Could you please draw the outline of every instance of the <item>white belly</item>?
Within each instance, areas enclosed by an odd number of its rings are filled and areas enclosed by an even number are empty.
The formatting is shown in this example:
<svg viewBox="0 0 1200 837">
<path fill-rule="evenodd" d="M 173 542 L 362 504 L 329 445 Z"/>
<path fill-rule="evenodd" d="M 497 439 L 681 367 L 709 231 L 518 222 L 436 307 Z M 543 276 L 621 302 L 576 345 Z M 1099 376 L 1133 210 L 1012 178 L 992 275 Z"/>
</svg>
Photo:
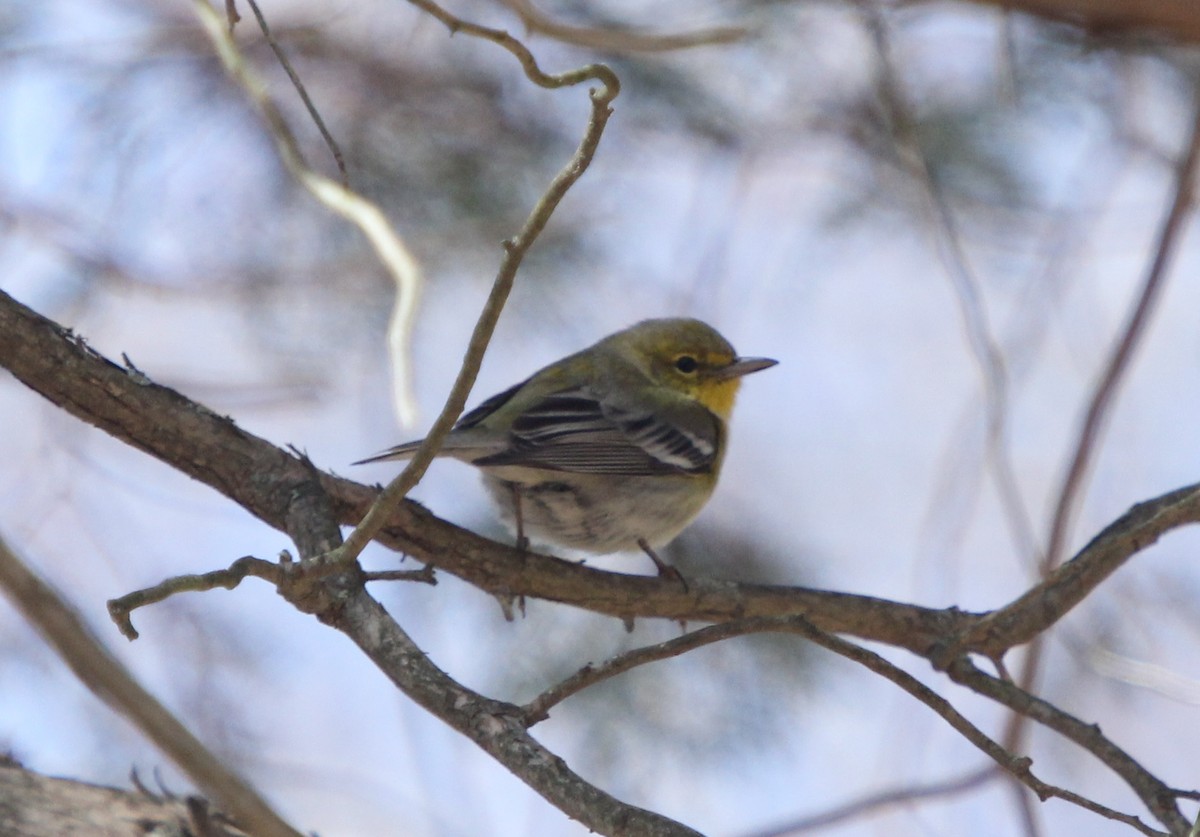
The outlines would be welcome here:
<svg viewBox="0 0 1200 837">
<path fill-rule="evenodd" d="M 672 540 L 694 519 L 709 497 L 712 489 L 697 491 L 696 486 L 701 477 L 686 475 L 631 477 L 570 473 L 519 468 L 493 468 L 484 473 L 484 482 L 508 524 L 515 524 L 514 491 L 519 495 L 523 534 L 531 540 L 601 554 L 637 550 L 642 538 L 652 547 L 662 546 Z"/>
</svg>

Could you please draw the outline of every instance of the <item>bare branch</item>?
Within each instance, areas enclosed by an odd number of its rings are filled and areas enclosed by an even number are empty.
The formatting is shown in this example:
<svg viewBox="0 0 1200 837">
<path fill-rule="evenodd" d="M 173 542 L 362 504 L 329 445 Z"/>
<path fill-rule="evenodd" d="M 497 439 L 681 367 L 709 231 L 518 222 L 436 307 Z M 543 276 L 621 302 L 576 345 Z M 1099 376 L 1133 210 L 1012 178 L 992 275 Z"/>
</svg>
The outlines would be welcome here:
<svg viewBox="0 0 1200 837">
<path fill-rule="evenodd" d="M 133 610 L 163 601 L 173 595 L 184 592 L 202 592 L 220 588 L 233 590 L 249 575 L 279 584 L 283 582 L 282 566 L 249 556 L 244 556 L 233 563 L 229 568 L 206 573 L 176 576 L 151 587 L 138 590 L 108 601 L 107 606 L 110 616 L 122 634 L 131 641 L 139 638 L 139 634 L 132 625 L 131 614 Z"/>
<path fill-rule="evenodd" d="M 543 35 L 558 41 L 601 51 L 617 53 L 642 52 L 664 52 L 713 45 L 734 43 L 748 37 L 749 29 L 738 26 L 728 26 L 700 29 L 688 32 L 659 35 L 625 29 L 575 26 L 559 22 L 535 7 L 530 0 L 502 0 L 506 6 L 518 16 L 528 32 Z"/>
<path fill-rule="evenodd" d="M 901 86 L 899 72 L 894 62 L 887 25 L 879 6 L 869 0 L 860 4 L 875 46 L 876 82 L 887 120 L 900 147 L 900 159 L 920 186 L 937 250 L 955 296 L 965 335 L 982 378 L 986 424 L 986 446 L 992 474 L 1013 540 L 1024 554 L 1036 555 L 1038 550 L 1029 515 L 1019 491 L 1008 446 L 1009 380 L 1002 352 L 993 337 L 978 278 L 969 260 L 952 210 L 914 127 L 912 112 Z"/>
<path fill-rule="evenodd" d="M 608 834 L 635 834 L 653 837 L 698 837 L 698 832 L 655 813 L 625 804 L 585 781 L 567 767 L 565 762 L 530 736 L 526 730 L 524 714 L 518 706 L 489 699 L 466 688 L 438 669 L 384 609 L 359 586 L 335 608 L 322 614 L 321 618 L 348 635 L 406 695 L 481 747 L 552 804 L 593 831 Z"/>
<path fill-rule="evenodd" d="M 551 708 L 584 689 L 641 665 L 677 656 L 700 647 L 733 637 L 778 630 L 779 626 L 777 619 L 759 618 L 732 621 L 706 627 L 658 644 L 632 650 L 613 657 L 598 666 L 586 665 L 574 674 L 542 693 L 522 708 L 529 727 L 546 719 Z"/>
<path fill-rule="evenodd" d="M 818 830 L 852 819 L 863 817 L 882 809 L 896 805 L 955 795 L 978 787 L 1000 776 L 1006 775 L 996 764 L 992 763 L 980 769 L 967 773 L 960 777 L 939 782 L 907 786 L 869 794 L 837 805 L 827 810 L 803 817 L 781 825 L 755 832 L 747 837 L 784 837 Z"/>
<path fill-rule="evenodd" d="M 705 578 L 692 579 L 689 592 L 655 578 L 609 573 L 494 543 L 440 520 L 415 503 L 396 506 L 378 539 L 382 544 L 454 574 L 492 594 L 544 598 L 615 616 L 715 622 L 739 618 L 803 614 L 819 628 L 882 642 L 947 661 L 967 650 L 995 658 L 1060 618 L 1126 560 L 1169 530 L 1200 521 L 1200 486 L 1190 486 L 1135 506 L 1032 592 L 980 621 L 982 615 L 898 603 L 870 597 L 792 587 L 745 584 Z M 308 486 L 315 477 L 309 465 L 169 389 L 139 378 L 89 349 L 84 342 L 0 291 L 0 365 L 58 406 L 219 491 L 273 527 L 286 532 L 297 486 Z M 337 521 L 353 525 L 371 507 L 379 490 L 328 474 L 318 473 L 320 488 L 331 496 Z"/>
<path fill-rule="evenodd" d="M 1194 43 L 1200 41 L 1200 7 L 1191 0 L 1155 0 L 1151 2 L 1130 2 L 1126 0 L 969 0 L 976 4 L 1023 12 L 1054 21 L 1073 25 L 1100 36 L 1151 34 L 1158 34 L 1170 39 Z M 900 5 L 914 5 L 925 0 L 900 0 Z"/>
<path fill-rule="evenodd" d="M 421 282 L 420 272 L 416 261 L 377 205 L 310 168 L 305 161 L 294 136 L 278 108 L 268 95 L 265 84 L 250 68 L 217 11 L 204 0 L 193 0 L 193 9 L 227 73 L 245 93 L 264 121 L 285 167 L 300 184 L 321 203 L 359 228 L 369 242 L 398 289 L 392 320 L 399 323 L 406 337 L 403 342 L 407 347 Z M 406 386 L 397 398 L 402 420 L 409 421 L 415 414 L 415 400 Z M 411 375 L 404 375 L 404 381 L 410 381 Z"/>
<path fill-rule="evenodd" d="M 933 710 L 954 729 L 1017 780 L 1035 792 L 1041 800 L 1059 798 L 1105 817 L 1128 824 L 1149 835 L 1160 835 L 1133 816 L 1121 813 L 1074 793 L 1040 780 L 1030 770 L 1031 760 L 1011 753 L 972 724 L 944 698 L 909 674 L 873 652 L 817 629 L 801 616 L 781 620 L 781 630 L 797 633 L 829 650 L 854 661 L 891 681 Z M 1118 771 L 1140 796 L 1142 788 L 1158 781 L 1126 755 L 1129 764 L 1121 764 L 1125 772 Z M 1101 735 L 1096 729 L 1091 742 L 1097 749 L 1087 748 L 1112 767 L 1107 755 L 1122 752 Z M 1149 807 L 1173 828 L 1173 818 L 1179 817 L 1171 799 L 1159 809 Z M 995 683 L 1000 683 L 1015 692 L 1021 690 L 994 678 L 988 678 Z M 966 682 L 955 675 L 956 682 Z M 972 669 L 968 661 L 961 664 Z"/>
<path fill-rule="evenodd" d="M 525 732 L 525 714 L 519 707 L 493 700 L 466 688 L 437 668 L 364 588 L 369 575 L 319 554 L 294 564 L 286 554 L 279 565 L 249 557 L 238 559 L 229 569 L 175 578 L 109 603 L 110 612 L 120 625 L 133 608 L 161 601 L 177 592 L 236 587 L 248 575 L 270 580 L 288 601 L 339 629 L 363 649 L 389 679 L 411 699 L 464 734 L 564 813 L 603 833 L 612 834 L 625 829 L 665 837 L 696 837 L 696 832 L 658 814 L 627 805 L 578 777 L 560 760 Z M 432 578 L 429 568 L 404 575 L 410 580 Z"/>
<path fill-rule="evenodd" d="M 1191 209 L 1198 161 L 1200 157 L 1200 93 L 1194 91 L 1193 122 L 1175 173 L 1174 188 L 1169 209 L 1161 226 L 1151 262 L 1128 319 L 1119 336 L 1095 389 L 1078 434 L 1075 450 L 1060 489 L 1046 548 L 1043 570 L 1048 571 L 1057 565 L 1068 538 L 1071 519 L 1080 499 L 1083 485 L 1103 426 L 1132 357 L 1140 343 L 1161 291 L 1186 218 Z"/>
<path fill-rule="evenodd" d="M 0 586 L 13 604 L 75 674 L 94 694 L 131 723 L 249 832 L 264 837 L 299 837 L 299 833 L 284 821 L 246 781 L 230 770 L 172 714 L 136 681 L 132 675 L 89 630 L 75 609 L 25 566 L 0 538 Z"/>
<path fill-rule="evenodd" d="M 1096 724 L 1087 724 L 1013 684 L 988 675 L 977 668 L 964 656 L 946 669 L 953 680 L 1057 732 L 1092 753 L 1125 781 L 1147 807 L 1174 835 L 1186 834 L 1189 826 L 1175 804 L 1179 794 L 1152 775 L 1127 753 L 1104 736 Z M 1135 818 L 1122 815 L 1116 817 L 1148 834 L 1156 834 Z"/>
<path fill-rule="evenodd" d="M 1195 484 L 1138 504 L 1103 530 L 1072 559 L 1051 573 L 1049 577 L 1010 604 L 985 616 L 963 640 L 961 646 L 989 657 L 998 657 L 1011 647 L 1031 641 L 1080 602 L 1106 578 L 1134 554 L 1150 546 L 1165 533 L 1185 525 L 1200 522 L 1200 484 Z"/>
<path fill-rule="evenodd" d="M 537 202 L 517 235 L 505 242 L 503 257 L 491 290 L 474 328 L 462 365 L 444 405 L 423 442 L 398 476 L 389 484 L 338 550 L 337 560 L 353 561 L 384 526 L 391 511 L 420 480 L 462 411 L 479 370 L 485 352 L 524 258 L 566 193 L 589 167 L 611 112 L 610 104 L 619 92 L 619 81 L 609 68 L 596 64 L 553 76 L 544 74 L 527 48 L 507 33 L 461 20 L 428 0 L 410 0 L 441 21 L 453 32 L 461 31 L 499 44 L 516 56 L 530 79 L 541 86 L 555 88 L 595 80 L 603 84 L 603 90 L 591 90 L 592 112 L 583 136 L 575 153 Z"/>
<path fill-rule="evenodd" d="M 280 64 L 292 83 L 326 144 L 329 148 L 339 172 L 341 185 L 348 188 L 348 175 L 343 155 L 338 144 L 326 126 L 324 121 L 287 56 L 270 31 L 267 21 L 256 0 L 247 0 L 265 38 Z M 235 22 L 231 17 L 230 24 L 230 32 Z"/>
</svg>

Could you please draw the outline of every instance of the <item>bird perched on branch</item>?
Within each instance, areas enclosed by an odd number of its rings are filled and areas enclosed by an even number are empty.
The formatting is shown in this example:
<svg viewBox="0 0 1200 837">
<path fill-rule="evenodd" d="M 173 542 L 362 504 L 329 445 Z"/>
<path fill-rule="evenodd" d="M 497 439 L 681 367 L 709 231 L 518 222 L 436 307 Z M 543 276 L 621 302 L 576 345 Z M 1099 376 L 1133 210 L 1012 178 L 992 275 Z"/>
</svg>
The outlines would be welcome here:
<svg viewBox="0 0 1200 837">
<path fill-rule="evenodd" d="M 461 416 L 437 455 L 456 458 L 481 469 L 486 487 L 516 529 L 519 547 L 527 546 L 527 538 L 598 554 L 640 549 L 650 556 L 661 575 L 680 576 L 654 552 L 681 532 L 703 508 L 716 485 L 725 452 L 730 415 L 742 376 L 776 365 L 775 359 L 738 356 L 728 341 L 704 322 L 683 318 L 646 320 L 609 336 L 590 347 L 551 364 Z M 355 464 L 410 458 L 423 440 L 404 443 Z"/>
</svg>

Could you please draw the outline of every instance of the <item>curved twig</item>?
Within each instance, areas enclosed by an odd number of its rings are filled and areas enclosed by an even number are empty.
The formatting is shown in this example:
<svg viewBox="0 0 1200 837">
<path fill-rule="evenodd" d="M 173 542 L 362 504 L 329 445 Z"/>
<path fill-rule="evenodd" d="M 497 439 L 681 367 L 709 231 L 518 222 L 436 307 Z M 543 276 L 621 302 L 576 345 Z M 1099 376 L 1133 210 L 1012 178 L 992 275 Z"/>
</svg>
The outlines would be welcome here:
<svg viewBox="0 0 1200 837">
<path fill-rule="evenodd" d="M 353 561 L 385 525 L 390 511 L 420 480 L 463 409 L 502 310 L 510 292 L 523 259 L 566 193 L 590 166 L 611 112 L 610 104 L 620 91 L 619 80 L 607 66 L 594 64 L 556 75 L 545 75 L 527 48 L 507 33 L 461 20 L 428 0 L 409 0 L 445 24 L 453 32 L 461 31 L 500 44 L 516 56 L 530 79 L 541 86 L 555 88 L 597 79 L 604 87 L 590 92 L 592 111 L 583 136 L 573 156 L 554 178 L 533 208 L 519 232 L 504 244 L 504 254 L 491 290 L 474 328 L 462 365 L 444 405 L 424 440 L 399 475 L 392 480 L 337 551 L 337 561 Z"/>
<path fill-rule="evenodd" d="M 311 169 L 306 162 L 294 136 L 278 108 L 268 95 L 266 86 L 247 63 L 217 11 L 205 0 L 193 0 L 193 9 L 227 73 L 245 93 L 264 121 L 285 167 L 300 184 L 321 203 L 356 226 L 366 237 L 398 289 L 392 321 L 402 323 L 405 334 L 410 334 L 421 283 L 420 271 L 417 262 L 377 205 L 339 183 Z M 402 420 L 409 421 L 415 416 L 415 400 L 406 386 L 396 397 Z M 404 375 L 403 380 L 410 381 L 412 375 Z"/>
</svg>

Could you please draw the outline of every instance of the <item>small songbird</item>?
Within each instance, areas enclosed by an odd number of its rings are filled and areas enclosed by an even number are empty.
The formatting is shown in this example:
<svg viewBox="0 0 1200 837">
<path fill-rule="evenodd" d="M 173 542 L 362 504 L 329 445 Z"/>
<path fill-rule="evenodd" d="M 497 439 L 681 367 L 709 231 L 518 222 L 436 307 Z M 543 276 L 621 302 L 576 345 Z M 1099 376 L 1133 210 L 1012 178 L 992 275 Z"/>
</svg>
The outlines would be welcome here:
<svg viewBox="0 0 1200 837">
<path fill-rule="evenodd" d="M 463 415 L 446 439 L 439 453 L 479 467 L 489 492 L 515 527 L 520 547 L 533 540 L 599 554 L 641 549 L 654 561 L 661 575 L 679 576 L 653 551 L 671 541 L 694 519 L 712 494 L 721 468 L 727 441 L 727 425 L 742 376 L 776 365 L 775 359 L 739 357 L 727 340 L 704 322 L 683 318 L 646 320 L 609 336 L 590 347 L 551 364 Z M 410 458 L 421 440 L 402 444 L 355 464 Z"/>
</svg>

